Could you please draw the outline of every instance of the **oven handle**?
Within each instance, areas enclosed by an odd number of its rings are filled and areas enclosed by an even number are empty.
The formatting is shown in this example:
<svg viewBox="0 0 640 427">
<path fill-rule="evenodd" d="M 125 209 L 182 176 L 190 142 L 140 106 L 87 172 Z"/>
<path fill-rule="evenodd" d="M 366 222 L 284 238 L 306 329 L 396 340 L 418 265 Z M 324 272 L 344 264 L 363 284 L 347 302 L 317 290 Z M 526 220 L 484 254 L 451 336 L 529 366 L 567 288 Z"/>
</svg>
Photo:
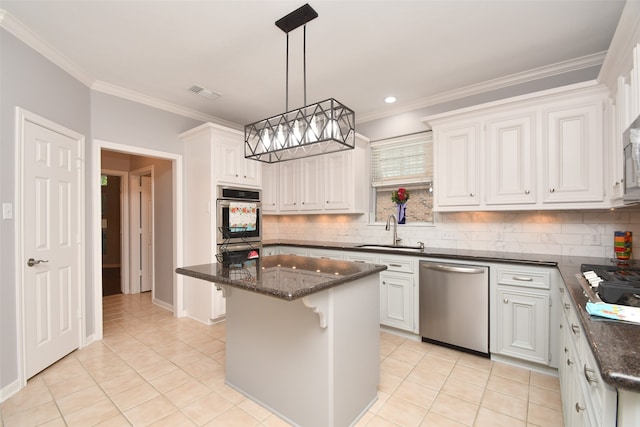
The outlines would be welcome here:
<svg viewBox="0 0 640 427">
<path fill-rule="evenodd" d="M 234 243 L 232 244 L 228 244 L 218 245 L 218 253 L 233 252 L 249 250 L 262 250 L 262 243 L 257 244 L 247 243 Z"/>
<path fill-rule="evenodd" d="M 218 208 L 222 208 L 229 207 L 232 202 L 245 203 L 250 203 L 255 204 L 258 209 L 262 208 L 261 207 L 261 202 L 259 201 L 251 200 L 221 199 L 217 199 L 217 204 Z"/>
</svg>

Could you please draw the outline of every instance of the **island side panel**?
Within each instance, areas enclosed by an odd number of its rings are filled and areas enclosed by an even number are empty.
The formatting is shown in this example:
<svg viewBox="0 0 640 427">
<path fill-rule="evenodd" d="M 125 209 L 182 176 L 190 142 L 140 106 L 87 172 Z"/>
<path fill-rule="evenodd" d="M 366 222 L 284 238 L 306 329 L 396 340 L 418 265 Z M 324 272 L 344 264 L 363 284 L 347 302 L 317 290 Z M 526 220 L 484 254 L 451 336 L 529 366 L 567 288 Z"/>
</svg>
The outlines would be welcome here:
<svg viewBox="0 0 640 427">
<path fill-rule="evenodd" d="M 318 314 L 303 304 L 302 300 L 286 301 L 237 289 L 227 289 L 226 379 L 228 384 L 270 409 L 294 425 L 326 427 L 353 425 L 376 399 L 379 379 L 379 296 L 378 273 L 311 295 L 308 301 L 326 316 L 327 328 L 321 328 Z"/>
<path fill-rule="evenodd" d="M 302 304 L 301 300 L 289 301 L 229 287 L 226 292 L 227 301 L 226 338 L 226 380 L 229 385 L 271 410 L 294 425 L 326 427 L 330 425 L 329 420 L 329 331 L 319 327 L 318 316 Z"/>
<path fill-rule="evenodd" d="M 360 418 L 377 399 L 377 389 L 379 382 L 380 352 L 379 302 L 380 298 L 379 283 L 379 275 L 375 274 L 334 289 L 333 299 L 334 369 L 334 391 L 335 413 L 334 417 L 336 426 L 346 426 Z"/>
</svg>

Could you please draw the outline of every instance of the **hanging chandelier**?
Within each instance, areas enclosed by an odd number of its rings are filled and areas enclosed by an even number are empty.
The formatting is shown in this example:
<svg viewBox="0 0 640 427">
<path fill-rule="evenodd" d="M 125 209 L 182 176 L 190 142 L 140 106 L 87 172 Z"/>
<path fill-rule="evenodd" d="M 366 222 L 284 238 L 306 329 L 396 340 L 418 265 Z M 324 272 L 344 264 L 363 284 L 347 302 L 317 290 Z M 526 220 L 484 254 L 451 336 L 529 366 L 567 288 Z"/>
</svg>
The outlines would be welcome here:
<svg viewBox="0 0 640 427">
<path fill-rule="evenodd" d="M 271 163 L 324 154 L 354 148 L 355 144 L 355 112 L 333 98 L 307 105 L 306 96 L 306 23 L 318 17 L 317 13 L 308 3 L 275 22 L 276 26 L 286 33 L 286 99 L 285 112 L 281 114 L 246 125 L 244 129 L 245 143 L 245 158 Z M 304 107 L 289 111 L 288 103 L 289 81 L 289 32 L 303 25 L 303 63 Z"/>
</svg>

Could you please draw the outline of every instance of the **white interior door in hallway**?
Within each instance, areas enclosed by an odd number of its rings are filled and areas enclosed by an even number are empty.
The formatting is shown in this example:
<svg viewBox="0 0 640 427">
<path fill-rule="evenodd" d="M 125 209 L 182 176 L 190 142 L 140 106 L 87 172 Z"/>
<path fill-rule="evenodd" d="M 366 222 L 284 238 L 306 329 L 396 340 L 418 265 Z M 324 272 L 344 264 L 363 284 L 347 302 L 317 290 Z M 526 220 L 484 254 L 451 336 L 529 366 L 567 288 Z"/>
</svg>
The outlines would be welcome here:
<svg viewBox="0 0 640 427">
<path fill-rule="evenodd" d="M 140 277 L 140 292 L 152 291 L 152 286 L 153 244 L 153 235 L 152 231 L 153 219 L 152 181 L 151 176 L 140 176 L 140 243 L 141 253 L 140 268 L 141 272 Z"/>
<path fill-rule="evenodd" d="M 22 245 L 21 259 L 22 263 L 22 302 L 24 317 L 24 345 L 25 375 L 29 378 L 80 346 L 81 329 L 80 322 L 82 311 L 80 304 L 82 292 L 83 263 L 82 202 L 83 138 L 78 135 L 66 135 L 47 126 L 25 119 L 22 123 L 21 231 Z"/>
<path fill-rule="evenodd" d="M 131 203 L 131 257 L 131 293 L 152 291 L 154 282 L 154 252 L 153 223 L 154 219 L 153 198 L 153 166 L 131 172 L 131 191 L 130 195 Z"/>
</svg>

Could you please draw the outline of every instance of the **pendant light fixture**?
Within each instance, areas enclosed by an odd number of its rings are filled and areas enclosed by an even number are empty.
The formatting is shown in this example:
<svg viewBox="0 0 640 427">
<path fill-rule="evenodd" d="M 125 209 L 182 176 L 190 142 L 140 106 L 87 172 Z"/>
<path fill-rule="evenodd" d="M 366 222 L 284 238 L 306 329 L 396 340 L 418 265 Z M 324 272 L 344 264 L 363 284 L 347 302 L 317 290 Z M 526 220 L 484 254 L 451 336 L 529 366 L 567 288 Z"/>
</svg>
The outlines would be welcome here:
<svg viewBox="0 0 640 427">
<path fill-rule="evenodd" d="M 333 98 L 307 105 L 306 96 L 306 23 L 318 17 L 317 13 L 308 3 L 276 21 L 275 25 L 287 34 L 286 71 L 286 104 L 284 113 L 246 125 L 244 129 L 245 143 L 245 158 L 271 163 L 324 154 L 354 148 L 355 144 L 355 112 Z M 303 25 L 303 65 L 304 107 L 289 111 L 288 99 L 289 87 L 289 32 Z"/>
</svg>

